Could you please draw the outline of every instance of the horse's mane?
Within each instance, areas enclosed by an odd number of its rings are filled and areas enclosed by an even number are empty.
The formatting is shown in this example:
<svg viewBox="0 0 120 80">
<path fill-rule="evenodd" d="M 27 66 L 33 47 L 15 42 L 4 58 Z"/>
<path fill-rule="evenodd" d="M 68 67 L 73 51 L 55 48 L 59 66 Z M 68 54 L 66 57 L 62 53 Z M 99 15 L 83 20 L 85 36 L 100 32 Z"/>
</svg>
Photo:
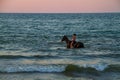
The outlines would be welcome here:
<svg viewBox="0 0 120 80">
<path fill-rule="evenodd" d="M 65 34 L 64 37 L 65 38 L 69 40 L 67 36 Z"/>
</svg>

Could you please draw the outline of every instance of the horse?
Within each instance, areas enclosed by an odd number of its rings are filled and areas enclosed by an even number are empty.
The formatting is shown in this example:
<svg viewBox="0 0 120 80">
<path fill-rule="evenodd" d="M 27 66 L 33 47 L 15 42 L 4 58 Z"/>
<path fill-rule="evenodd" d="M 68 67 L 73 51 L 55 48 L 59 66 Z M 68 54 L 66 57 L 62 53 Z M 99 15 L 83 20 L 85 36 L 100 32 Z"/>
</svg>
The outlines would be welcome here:
<svg viewBox="0 0 120 80">
<path fill-rule="evenodd" d="M 71 43 L 72 41 L 68 39 L 68 37 L 64 35 L 62 39 L 61 40 L 62 42 L 65 41 L 67 45 L 67 46 L 65 47 L 70 48 Z M 75 42 L 73 46 L 73 48 L 84 48 L 84 44 L 81 42 Z"/>
</svg>

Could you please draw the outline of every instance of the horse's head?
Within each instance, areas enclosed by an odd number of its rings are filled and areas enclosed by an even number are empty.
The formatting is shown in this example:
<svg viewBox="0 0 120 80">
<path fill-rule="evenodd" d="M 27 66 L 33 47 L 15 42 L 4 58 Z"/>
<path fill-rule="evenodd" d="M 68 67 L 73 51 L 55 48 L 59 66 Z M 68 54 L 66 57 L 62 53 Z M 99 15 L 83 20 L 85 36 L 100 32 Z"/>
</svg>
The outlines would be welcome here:
<svg viewBox="0 0 120 80">
<path fill-rule="evenodd" d="M 64 35 L 61 41 L 65 41 L 68 40 L 67 36 Z"/>
</svg>

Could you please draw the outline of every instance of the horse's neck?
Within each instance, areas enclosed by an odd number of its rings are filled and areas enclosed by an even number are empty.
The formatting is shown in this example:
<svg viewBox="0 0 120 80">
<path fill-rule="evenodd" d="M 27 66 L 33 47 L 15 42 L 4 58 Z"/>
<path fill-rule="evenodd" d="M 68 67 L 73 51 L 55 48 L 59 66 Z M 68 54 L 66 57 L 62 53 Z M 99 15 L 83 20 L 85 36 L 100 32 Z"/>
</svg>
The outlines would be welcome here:
<svg viewBox="0 0 120 80">
<path fill-rule="evenodd" d="M 68 45 L 70 41 L 67 37 L 66 42 Z"/>
</svg>

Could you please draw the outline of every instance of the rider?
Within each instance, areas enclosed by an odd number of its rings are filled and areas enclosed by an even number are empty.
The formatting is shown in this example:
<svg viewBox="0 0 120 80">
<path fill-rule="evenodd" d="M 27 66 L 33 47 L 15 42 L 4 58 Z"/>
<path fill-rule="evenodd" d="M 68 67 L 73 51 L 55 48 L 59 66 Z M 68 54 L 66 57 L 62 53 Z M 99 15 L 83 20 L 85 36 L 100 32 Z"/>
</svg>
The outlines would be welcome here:
<svg viewBox="0 0 120 80">
<path fill-rule="evenodd" d="M 73 48 L 76 41 L 76 34 L 73 34 L 72 38 L 72 42 L 71 43 L 70 48 Z"/>
</svg>

